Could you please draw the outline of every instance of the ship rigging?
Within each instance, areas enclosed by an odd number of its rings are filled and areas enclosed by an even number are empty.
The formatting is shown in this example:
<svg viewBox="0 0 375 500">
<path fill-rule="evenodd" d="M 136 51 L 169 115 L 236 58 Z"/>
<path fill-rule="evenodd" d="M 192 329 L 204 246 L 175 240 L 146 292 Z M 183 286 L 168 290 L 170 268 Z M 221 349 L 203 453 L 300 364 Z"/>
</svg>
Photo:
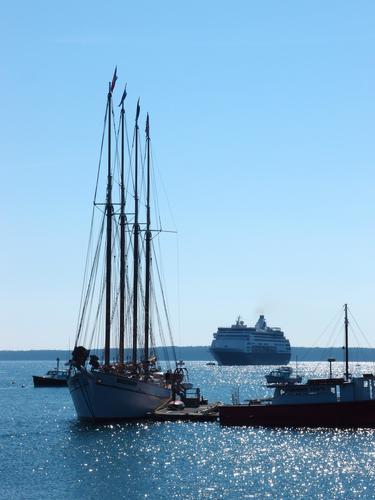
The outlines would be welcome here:
<svg viewBox="0 0 375 500">
<path fill-rule="evenodd" d="M 170 364 L 167 372 L 163 373 L 157 365 L 155 327 L 156 322 L 161 343 L 165 345 L 162 315 L 164 312 L 169 338 L 172 341 L 167 308 L 155 251 L 153 247 L 153 233 L 159 233 L 160 229 L 153 231 L 151 224 L 151 185 L 152 165 L 150 127 L 150 119 L 147 113 L 145 131 L 145 153 L 143 162 L 140 153 L 139 121 L 140 117 L 140 101 L 137 102 L 132 147 L 126 173 L 125 150 L 128 143 L 125 113 L 126 86 L 121 98 L 119 126 L 113 131 L 114 116 L 113 97 L 117 76 L 117 68 L 108 89 L 104 127 L 107 137 L 107 160 L 105 194 L 105 203 L 98 201 L 100 196 L 101 160 L 104 147 L 104 131 L 102 140 L 84 282 L 75 347 L 72 356 L 68 384 L 78 417 L 93 420 L 107 420 L 133 418 L 142 418 L 171 399 L 178 391 L 183 378 L 183 370 Z M 133 213 L 127 210 L 129 198 L 134 200 Z M 156 297 L 156 285 L 163 305 L 160 310 Z M 101 259 L 105 265 L 101 279 L 99 275 Z M 157 280 L 153 279 L 152 266 L 155 262 Z M 119 187 L 118 201 L 115 201 L 114 187 Z M 115 137 L 115 161 L 113 161 L 113 133 Z M 104 329 L 104 350 L 100 333 Z M 98 234 L 96 247 L 94 241 L 95 228 Z M 95 216 L 99 213 L 101 217 L 98 223 Z M 145 214 L 145 224 L 139 218 Z M 141 191 L 143 179 L 146 187 Z M 141 278 L 144 264 L 144 279 Z"/>
</svg>

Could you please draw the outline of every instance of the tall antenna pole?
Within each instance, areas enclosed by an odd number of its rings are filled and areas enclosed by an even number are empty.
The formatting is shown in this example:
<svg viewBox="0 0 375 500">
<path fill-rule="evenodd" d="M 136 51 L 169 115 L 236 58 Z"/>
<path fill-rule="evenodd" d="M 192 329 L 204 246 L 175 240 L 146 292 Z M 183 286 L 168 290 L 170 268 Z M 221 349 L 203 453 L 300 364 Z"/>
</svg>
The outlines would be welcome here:
<svg viewBox="0 0 375 500">
<path fill-rule="evenodd" d="M 146 371 L 148 370 L 149 350 L 150 320 L 150 283 L 151 275 L 150 271 L 151 263 L 151 227 L 150 204 L 150 146 L 149 123 L 149 116 L 147 113 L 146 126 L 146 135 L 147 157 L 147 186 L 146 213 L 147 211 L 145 241 L 146 245 L 145 252 L 146 265 L 145 272 L 145 309 L 144 354 L 144 364 Z"/>
<path fill-rule="evenodd" d="M 345 367 L 345 379 L 348 380 L 349 378 L 349 357 L 348 338 L 348 327 L 349 323 L 348 318 L 348 308 L 347 304 L 344 305 L 345 317 Z"/>
<path fill-rule="evenodd" d="M 110 342 L 111 320 L 111 294 L 112 250 L 112 213 L 113 209 L 112 204 L 112 187 L 111 164 L 111 122 L 112 100 L 112 93 L 116 76 L 116 70 L 113 81 L 109 85 L 109 90 L 107 100 L 108 122 L 108 163 L 107 186 L 106 213 L 106 223 L 107 227 L 106 236 L 107 239 L 106 244 L 106 299 L 105 322 L 105 333 L 104 362 L 107 367 L 110 363 Z"/>
<path fill-rule="evenodd" d="M 126 222 L 125 211 L 125 178 L 124 169 L 125 171 L 124 156 L 125 139 L 124 130 L 124 122 L 125 118 L 124 101 L 126 97 L 126 86 L 120 103 L 121 107 L 121 184 L 120 189 L 121 193 L 120 208 L 120 317 L 119 356 L 120 365 L 124 363 L 124 349 L 125 327 L 125 268 L 126 264 L 125 259 L 125 226 Z"/>
<path fill-rule="evenodd" d="M 133 271 L 133 334 L 132 357 L 133 366 L 135 367 L 137 363 L 137 342 L 138 320 L 138 285 L 139 263 L 139 233 L 140 231 L 138 219 L 138 121 L 140 110 L 139 100 L 138 98 L 137 106 L 135 124 L 135 179 L 134 196 L 135 204 L 134 227 L 134 237 L 133 248 L 134 246 L 133 263 L 134 268 Z"/>
</svg>

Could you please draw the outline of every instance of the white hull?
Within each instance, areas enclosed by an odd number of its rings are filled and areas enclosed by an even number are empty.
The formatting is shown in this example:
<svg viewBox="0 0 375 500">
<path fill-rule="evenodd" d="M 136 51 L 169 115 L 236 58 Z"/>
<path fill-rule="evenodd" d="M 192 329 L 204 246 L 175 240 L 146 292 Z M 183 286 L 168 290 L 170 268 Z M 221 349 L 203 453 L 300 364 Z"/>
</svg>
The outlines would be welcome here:
<svg viewBox="0 0 375 500">
<path fill-rule="evenodd" d="M 109 373 L 93 372 L 83 369 L 69 377 L 68 384 L 70 392 L 77 414 L 78 418 L 92 420 L 113 420 L 142 418 L 168 401 L 171 397 L 171 390 L 164 387 L 155 381 L 145 381 Z"/>
</svg>

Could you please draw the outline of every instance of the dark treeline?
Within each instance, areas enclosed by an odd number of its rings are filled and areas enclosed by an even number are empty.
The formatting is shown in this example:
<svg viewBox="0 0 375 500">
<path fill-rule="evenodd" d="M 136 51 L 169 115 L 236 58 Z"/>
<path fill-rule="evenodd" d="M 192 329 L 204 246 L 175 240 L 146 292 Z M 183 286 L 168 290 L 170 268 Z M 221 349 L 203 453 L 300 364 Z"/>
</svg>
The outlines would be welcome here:
<svg viewBox="0 0 375 500">
<path fill-rule="evenodd" d="M 0 361 L 13 360 L 54 360 L 58 357 L 63 361 L 70 359 L 72 353 L 67 350 L 39 350 L 17 351 L 2 350 L 0 353 Z M 338 361 L 344 360 L 344 350 L 338 347 L 332 348 L 324 348 L 294 347 L 292 350 L 292 357 L 291 361 L 294 362 L 297 356 L 298 361 L 323 361 L 330 357 L 334 358 Z M 213 359 L 208 346 L 185 346 L 174 348 L 178 360 L 198 360 L 206 361 Z M 375 349 L 365 348 L 350 348 L 349 353 L 350 361 L 375 361 Z M 158 359 L 162 361 L 174 359 L 173 349 L 171 347 L 161 348 L 156 348 Z M 117 350 L 111 350 L 111 359 L 117 359 Z M 128 349 L 126 353 L 126 358 L 130 359 L 131 353 Z"/>
</svg>

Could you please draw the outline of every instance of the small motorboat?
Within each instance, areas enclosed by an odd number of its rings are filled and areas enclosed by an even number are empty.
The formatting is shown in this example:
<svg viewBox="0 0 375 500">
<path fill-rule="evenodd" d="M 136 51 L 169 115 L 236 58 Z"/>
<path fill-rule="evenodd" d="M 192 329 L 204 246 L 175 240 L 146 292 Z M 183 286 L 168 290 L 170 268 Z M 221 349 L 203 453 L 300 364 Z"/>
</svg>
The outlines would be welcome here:
<svg viewBox="0 0 375 500">
<path fill-rule="evenodd" d="M 268 384 L 281 383 L 293 384 L 302 382 L 302 376 L 298 375 L 292 377 L 293 371 L 292 367 L 287 366 L 283 366 L 272 371 L 266 376 L 266 380 Z"/>
<path fill-rule="evenodd" d="M 67 386 L 68 372 L 67 370 L 59 370 L 59 364 L 60 360 L 57 357 L 57 364 L 56 368 L 48 371 L 45 375 L 41 376 L 34 375 L 33 377 L 34 387 L 60 387 Z"/>
<path fill-rule="evenodd" d="M 209 362 L 208 363 L 207 361 L 206 366 L 216 366 L 216 363 L 211 361 Z"/>
</svg>

